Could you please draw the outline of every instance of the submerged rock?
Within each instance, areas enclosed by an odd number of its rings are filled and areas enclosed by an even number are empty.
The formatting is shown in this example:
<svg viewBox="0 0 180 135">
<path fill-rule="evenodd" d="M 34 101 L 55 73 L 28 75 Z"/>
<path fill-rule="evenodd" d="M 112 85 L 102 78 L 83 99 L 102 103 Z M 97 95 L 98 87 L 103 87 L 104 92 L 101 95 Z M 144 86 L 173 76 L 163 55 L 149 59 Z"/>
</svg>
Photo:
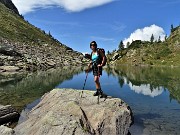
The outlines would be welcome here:
<svg viewBox="0 0 180 135">
<path fill-rule="evenodd" d="M 29 114 L 27 120 L 20 124 L 15 128 L 15 134 L 20 135 L 58 135 L 62 134 L 67 135 L 124 135 L 128 134 L 128 130 L 132 122 L 132 113 L 130 108 L 125 102 L 120 99 L 112 98 L 108 97 L 107 99 L 100 99 L 98 103 L 97 97 L 93 97 L 93 92 L 89 91 L 84 91 L 83 98 L 80 98 L 81 91 L 69 89 L 55 89 L 50 92 L 46 94 L 42 97 L 42 101 L 35 107 L 32 110 Z"/>
</svg>

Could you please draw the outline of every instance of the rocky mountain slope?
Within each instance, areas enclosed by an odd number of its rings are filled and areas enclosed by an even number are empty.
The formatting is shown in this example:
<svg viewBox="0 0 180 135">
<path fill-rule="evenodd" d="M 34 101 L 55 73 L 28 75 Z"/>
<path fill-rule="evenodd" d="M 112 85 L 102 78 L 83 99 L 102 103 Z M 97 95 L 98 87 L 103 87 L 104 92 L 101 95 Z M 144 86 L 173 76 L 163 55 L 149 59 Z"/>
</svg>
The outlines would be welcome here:
<svg viewBox="0 0 180 135">
<path fill-rule="evenodd" d="M 147 41 L 139 41 L 141 40 L 133 41 L 131 44 L 127 49 L 119 50 L 108 55 L 108 56 L 110 63 L 121 64 L 140 65 L 150 65 L 163 66 L 161 65 L 168 66 L 180 66 L 180 60 L 179 62 L 180 56 L 180 25 L 172 30 L 171 35 L 165 40 L 167 41 L 156 41 L 152 43 Z"/>
<path fill-rule="evenodd" d="M 54 67 L 75 66 L 81 66 L 86 61 L 81 53 L 77 52 L 72 49 L 61 43 L 57 40 L 53 38 L 53 37 L 49 32 L 48 34 L 24 20 L 22 16 L 20 16 L 15 7 L 10 0 L 0 0 L 0 67 L 0 72 L 11 71 L 28 70 L 32 71 L 35 70 L 43 70 Z"/>
</svg>

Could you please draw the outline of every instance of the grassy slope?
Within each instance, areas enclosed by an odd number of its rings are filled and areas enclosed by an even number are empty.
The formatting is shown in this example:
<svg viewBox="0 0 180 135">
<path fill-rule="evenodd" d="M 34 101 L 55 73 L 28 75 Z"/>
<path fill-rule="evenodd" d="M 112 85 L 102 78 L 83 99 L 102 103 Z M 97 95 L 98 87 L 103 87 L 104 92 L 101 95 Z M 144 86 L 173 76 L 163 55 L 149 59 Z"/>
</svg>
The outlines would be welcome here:
<svg viewBox="0 0 180 135">
<path fill-rule="evenodd" d="M 140 65 L 138 64 L 147 65 L 161 65 L 172 66 L 170 65 L 176 66 L 180 66 L 180 27 L 177 27 L 176 29 L 167 40 L 168 41 L 162 42 L 155 42 L 151 44 L 150 42 L 135 43 L 130 46 L 129 49 L 127 49 L 123 50 L 122 55 L 123 53 L 123 57 L 116 62 L 118 64 L 125 64 Z M 112 54 L 108 56 L 111 58 L 114 55 Z M 121 51 L 118 51 L 119 54 L 121 54 Z"/>
<path fill-rule="evenodd" d="M 30 24 L 23 19 L 19 16 L 7 8 L 2 4 L 0 2 L 0 37 L 7 39 L 13 42 L 19 42 L 28 44 L 33 45 L 37 45 L 46 43 L 47 44 L 51 44 L 55 45 L 60 44 L 59 42 L 55 40 L 50 36 L 43 31 Z"/>
<path fill-rule="evenodd" d="M 73 49 L 68 47 L 52 37 L 50 34 L 47 34 L 42 30 L 32 25 L 19 16 L 9 9 L 4 6 L 4 5 L 0 3 L 0 44 L 7 44 L 5 40 L 7 40 L 10 45 L 14 47 L 18 52 L 22 54 L 22 56 L 19 61 L 18 59 L 16 62 L 15 58 L 13 58 L 14 60 L 13 65 L 11 61 L 6 59 L 2 61 L 3 64 L 17 66 L 20 62 L 20 68 L 22 68 L 28 70 L 38 70 L 42 69 L 42 70 L 53 67 L 51 65 L 58 67 L 69 66 L 79 66 L 83 64 L 85 64 L 86 60 L 84 59 L 82 54 L 73 50 Z M 28 62 L 29 60 L 30 58 L 30 62 Z"/>
</svg>

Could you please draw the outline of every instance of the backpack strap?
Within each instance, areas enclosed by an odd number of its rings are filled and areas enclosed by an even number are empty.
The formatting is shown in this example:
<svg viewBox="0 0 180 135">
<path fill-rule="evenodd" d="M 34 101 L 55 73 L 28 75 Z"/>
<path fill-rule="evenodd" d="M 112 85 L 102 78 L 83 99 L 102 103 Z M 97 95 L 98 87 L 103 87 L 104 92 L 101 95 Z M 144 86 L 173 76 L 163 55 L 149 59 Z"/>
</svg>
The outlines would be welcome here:
<svg viewBox="0 0 180 135">
<path fill-rule="evenodd" d="M 89 59 L 92 59 L 92 53 L 93 53 L 92 51 L 90 56 L 91 58 Z"/>
<path fill-rule="evenodd" d="M 100 57 L 100 50 L 101 49 L 97 48 L 97 53 Z M 92 57 L 93 51 L 92 53 L 91 51 L 91 59 Z"/>
<path fill-rule="evenodd" d="M 102 52 L 98 47 L 97 51 L 98 55 L 102 58 L 101 54 Z"/>
</svg>

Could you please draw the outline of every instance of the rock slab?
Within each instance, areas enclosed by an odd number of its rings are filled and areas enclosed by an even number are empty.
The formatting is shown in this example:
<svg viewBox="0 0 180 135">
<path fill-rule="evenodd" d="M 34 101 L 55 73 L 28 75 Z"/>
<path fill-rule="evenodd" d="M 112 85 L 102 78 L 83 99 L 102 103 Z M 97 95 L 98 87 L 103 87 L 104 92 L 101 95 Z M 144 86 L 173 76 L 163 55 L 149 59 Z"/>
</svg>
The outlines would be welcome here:
<svg viewBox="0 0 180 135">
<path fill-rule="evenodd" d="M 50 92 L 44 95 L 40 103 L 32 109 L 28 116 L 27 120 L 20 124 L 15 128 L 15 134 L 20 135 L 124 135 L 128 134 L 128 130 L 132 122 L 132 112 L 129 106 L 125 102 L 120 99 L 113 98 L 109 97 L 104 101 L 104 99 L 99 99 L 99 103 L 97 97 L 93 97 L 93 91 L 84 91 L 83 98 L 80 99 L 81 91 L 77 90 L 67 89 L 55 89 Z"/>
</svg>

